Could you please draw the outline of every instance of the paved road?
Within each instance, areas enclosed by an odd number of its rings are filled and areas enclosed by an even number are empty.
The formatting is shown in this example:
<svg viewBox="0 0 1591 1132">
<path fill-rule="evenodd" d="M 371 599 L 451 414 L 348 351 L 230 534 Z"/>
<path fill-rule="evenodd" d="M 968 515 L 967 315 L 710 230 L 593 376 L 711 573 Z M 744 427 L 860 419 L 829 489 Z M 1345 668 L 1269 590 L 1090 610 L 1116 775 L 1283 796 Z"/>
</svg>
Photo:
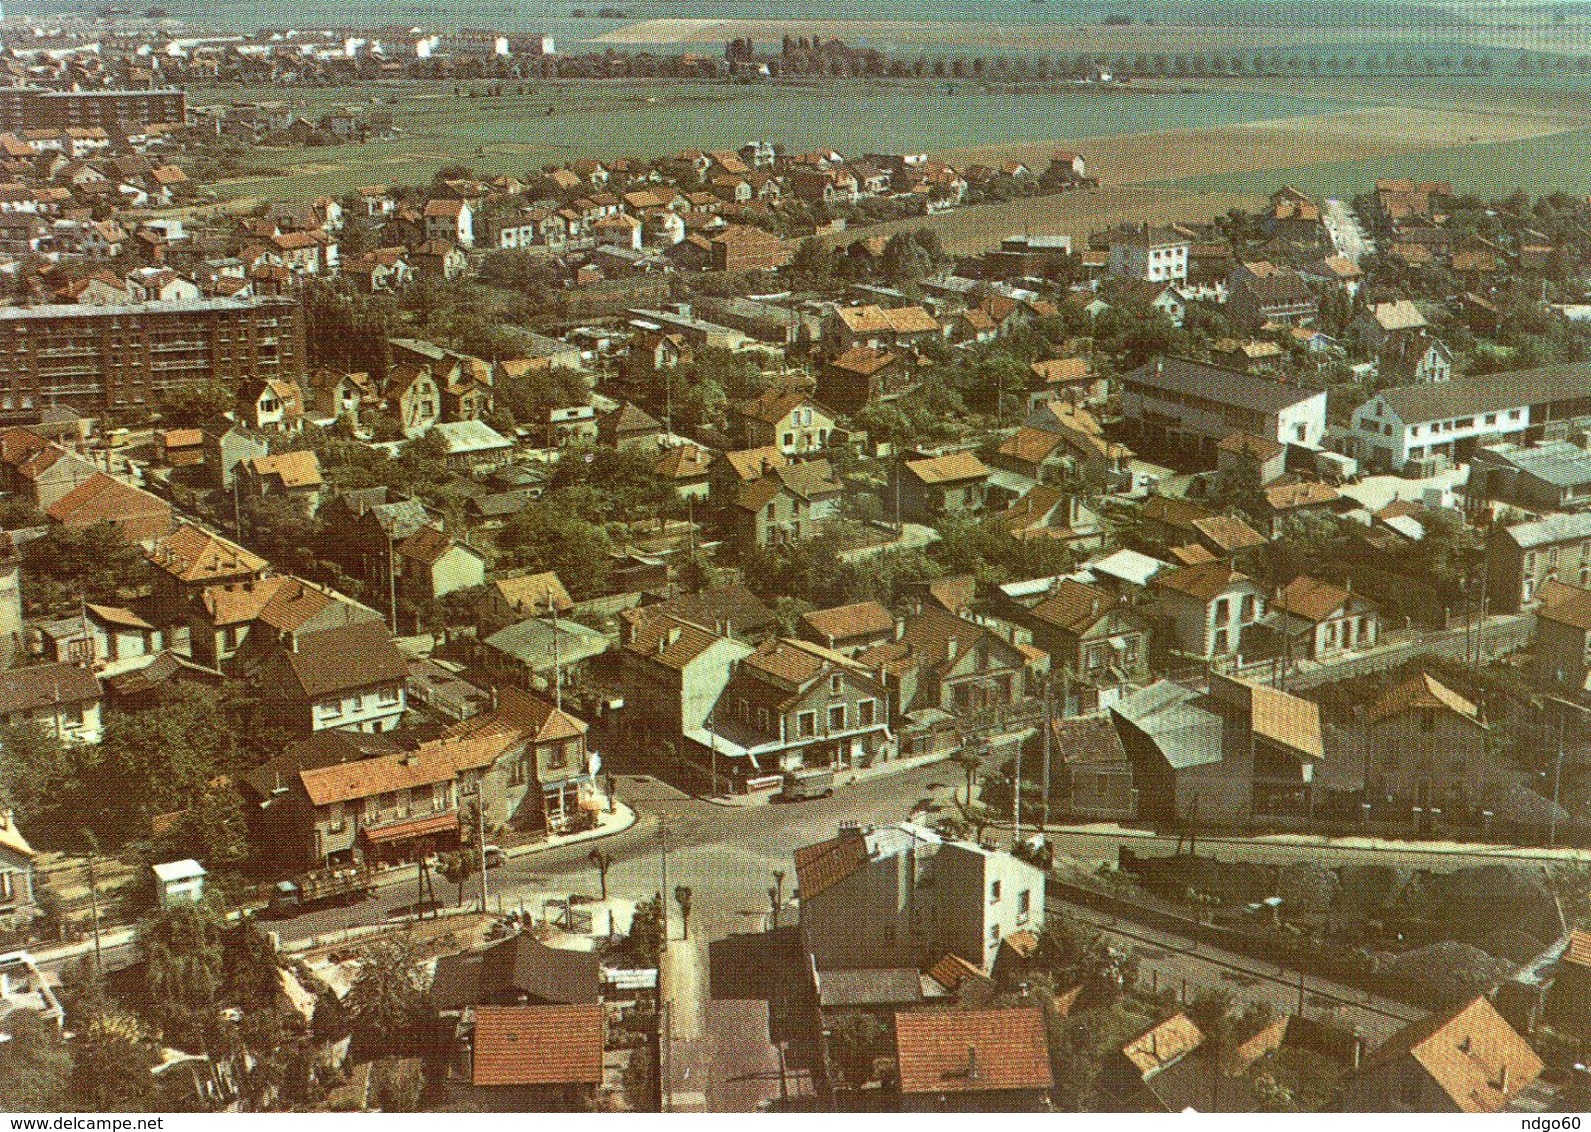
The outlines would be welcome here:
<svg viewBox="0 0 1591 1132">
<path fill-rule="evenodd" d="M 1282 1014 L 1298 1010 L 1300 972 L 1206 945 L 1165 931 L 1120 919 L 1098 910 L 1063 902 L 1051 902 L 1050 909 L 1091 924 L 1138 960 L 1140 987 L 1171 989 L 1191 1000 L 1208 990 L 1224 990 L 1239 1002 L 1268 1005 Z M 1366 993 L 1314 976 L 1302 976 L 1305 1014 L 1351 1027 L 1373 1044 L 1378 1044 L 1408 1023 L 1425 1015 L 1417 1008 Z"/>
<path fill-rule="evenodd" d="M 1349 206 L 1341 200 L 1327 200 L 1323 218 L 1334 245 L 1339 253 L 1356 265 L 1367 255 L 1375 253 L 1375 245 L 1365 234 Z"/>
</svg>

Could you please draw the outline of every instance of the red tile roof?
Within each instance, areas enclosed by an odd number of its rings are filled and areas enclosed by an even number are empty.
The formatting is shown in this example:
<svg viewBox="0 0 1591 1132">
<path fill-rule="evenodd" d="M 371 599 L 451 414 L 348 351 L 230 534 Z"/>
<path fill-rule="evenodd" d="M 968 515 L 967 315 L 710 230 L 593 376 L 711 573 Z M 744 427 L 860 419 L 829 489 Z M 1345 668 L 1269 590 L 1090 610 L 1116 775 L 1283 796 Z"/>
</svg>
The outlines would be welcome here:
<svg viewBox="0 0 1591 1132">
<path fill-rule="evenodd" d="M 603 1078 L 603 1008 L 599 1005 L 552 1005 L 544 1006 L 478 1006 L 475 1011 L 473 1084 L 477 1086 L 503 1086 L 600 1084 Z"/>
<path fill-rule="evenodd" d="M 1012 1090 L 1048 1090 L 1053 1082 L 1042 1012 L 1037 1007 L 975 1011 L 935 1011 L 896 1014 L 896 1042 L 901 1094 L 988 1092 Z"/>
</svg>

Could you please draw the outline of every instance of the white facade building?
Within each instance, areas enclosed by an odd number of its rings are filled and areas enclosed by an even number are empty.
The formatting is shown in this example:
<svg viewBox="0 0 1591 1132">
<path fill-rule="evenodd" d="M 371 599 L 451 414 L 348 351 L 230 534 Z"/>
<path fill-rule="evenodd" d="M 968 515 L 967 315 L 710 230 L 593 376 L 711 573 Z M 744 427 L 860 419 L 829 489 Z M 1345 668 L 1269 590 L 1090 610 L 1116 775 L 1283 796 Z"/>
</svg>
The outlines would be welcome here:
<svg viewBox="0 0 1591 1132">
<path fill-rule="evenodd" d="M 1157 283 L 1173 283 L 1187 280 L 1192 240 L 1173 229 L 1144 226 L 1133 230 L 1112 233 L 1109 251 L 1110 274 L 1117 276 Z"/>
</svg>

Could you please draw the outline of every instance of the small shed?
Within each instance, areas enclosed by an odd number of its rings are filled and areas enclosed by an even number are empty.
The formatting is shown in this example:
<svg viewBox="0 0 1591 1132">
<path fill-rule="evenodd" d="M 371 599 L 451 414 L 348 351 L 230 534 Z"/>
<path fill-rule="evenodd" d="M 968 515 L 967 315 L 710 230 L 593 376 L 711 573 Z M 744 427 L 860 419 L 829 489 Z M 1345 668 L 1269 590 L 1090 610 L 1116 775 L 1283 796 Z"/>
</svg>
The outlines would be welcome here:
<svg viewBox="0 0 1591 1132">
<path fill-rule="evenodd" d="M 166 909 L 200 902 L 204 896 L 206 870 L 192 858 L 150 866 L 156 881 L 159 908 Z"/>
</svg>

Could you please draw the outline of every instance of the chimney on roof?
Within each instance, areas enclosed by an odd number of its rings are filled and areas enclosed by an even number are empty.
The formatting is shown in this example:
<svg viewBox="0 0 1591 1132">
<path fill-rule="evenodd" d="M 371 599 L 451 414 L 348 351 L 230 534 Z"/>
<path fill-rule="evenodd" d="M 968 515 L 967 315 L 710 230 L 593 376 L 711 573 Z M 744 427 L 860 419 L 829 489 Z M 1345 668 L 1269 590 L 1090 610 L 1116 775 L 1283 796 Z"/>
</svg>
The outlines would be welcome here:
<svg viewBox="0 0 1591 1132">
<path fill-rule="evenodd" d="M 903 639 L 906 625 L 905 619 L 897 617 L 894 622 L 894 639 L 898 641 Z"/>
<path fill-rule="evenodd" d="M 979 1079 L 979 1073 L 975 1046 L 969 1044 L 968 1051 L 968 1057 L 967 1076 L 968 1080 L 975 1081 Z"/>
</svg>

